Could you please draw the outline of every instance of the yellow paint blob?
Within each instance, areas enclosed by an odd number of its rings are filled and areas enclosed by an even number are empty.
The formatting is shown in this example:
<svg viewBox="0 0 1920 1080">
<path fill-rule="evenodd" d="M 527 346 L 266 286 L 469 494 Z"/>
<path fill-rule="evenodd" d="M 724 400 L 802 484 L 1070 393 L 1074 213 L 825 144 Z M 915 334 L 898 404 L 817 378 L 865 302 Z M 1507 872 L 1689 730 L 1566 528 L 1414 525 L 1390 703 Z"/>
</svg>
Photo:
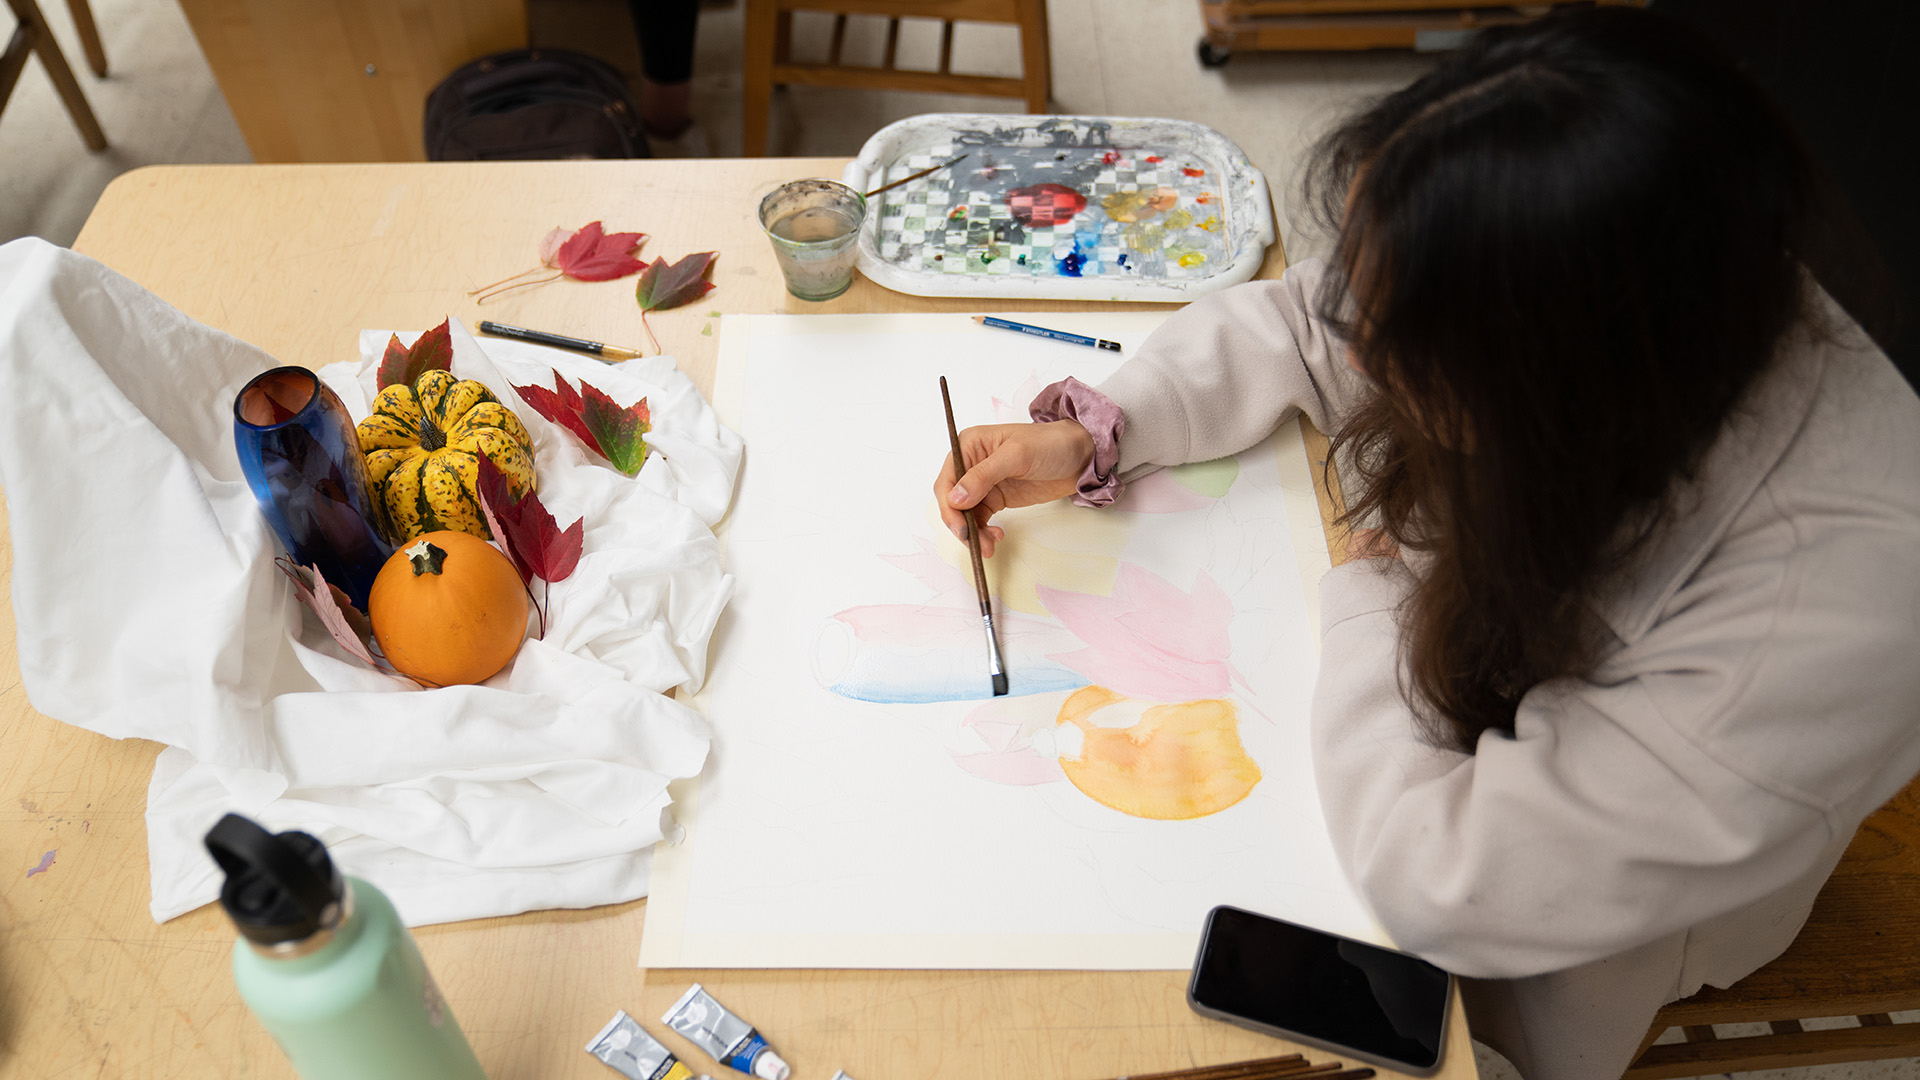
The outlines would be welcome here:
<svg viewBox="0 0 1920 1080">
<path fill-rule="evenodd" d="M 1177 261 L 1179 266 L 1188 268 L 1204 264 L 1207 260 L 1206 254 L 1196 251 L 1190 251 L 1179 256 Z"/>
<path fill-rule="evenodd" d="M 1148 706 L 1134 725 L 1125 728 L 1101 726 L 1095 714 L 1128 699 L 1102 686 L 1088 686 L 1077 691 L 1062 704 L 1056 724 L 1078 727 L 1082 740 L 1078 757 L 1061 756 L 1060 765 L 1071 783 L 1095 801 L 1131 816 L 1161 820 L 1188 820 L 1219 812 L 1243 800 L 1263 777 L 1260 769 L 1244 749 L 1238 737 L 1237 710 L 1230 700 L 1207 700 Z"/>
<path fill-rule="evenodd" d="M 1191 213 L 1182 209 L 1175 209 L 1167 213 L 1163 219 L 1165 227 L 1171 230 L 1184 229 L 1193 223 L 1193 217 Z"/>
<path fill-rule="evenodd" d="M 1107 595 L 1114 589 L 1121 554 L 1132 530 L 1131 515 L 1108 513 L 1062 501 L 1004 511 L 994 516 L 993 523 L 1006 529 L 1005 536 L 985 565 L 990 591 L 997 602 L 1011 610 L 1039 616 L 1048 614 L 1037 593 L 1038 584 L 1073 592 Z M 965 543 L 953 537 L 939 521 L 937 508 L 929 499 L 926 513 L 934 526 L 938 555 L 972 583 L 971 556 Z"/>
<path fill-rule="evenodd" d="M 1220 226 L 1220 219 L 1216 216 L 1210 216 L 1198 223 L 1198 227 L 1204 230 L 1210 231 L 1217 231 Z"/>
<path fill-rule="evenodd" d="M 1102 206 L 1113 221 L 1130 222 L 1147 220 L 1171 208 L 1177 203 L 1178 194 L 1172 187 L 1160 186 L 1150 191 L 1138 189 L 1113 193 L 1102 198 Z"/>
<path fill-rule="evenodd" d="M 1130 249 L 1143 254 L 1149 254 L 1157 251 L 1166 243 L 1167 231 L 1159 223 L 1135 223 L 1123 231 L 1123 238 Z"/>
</svg>

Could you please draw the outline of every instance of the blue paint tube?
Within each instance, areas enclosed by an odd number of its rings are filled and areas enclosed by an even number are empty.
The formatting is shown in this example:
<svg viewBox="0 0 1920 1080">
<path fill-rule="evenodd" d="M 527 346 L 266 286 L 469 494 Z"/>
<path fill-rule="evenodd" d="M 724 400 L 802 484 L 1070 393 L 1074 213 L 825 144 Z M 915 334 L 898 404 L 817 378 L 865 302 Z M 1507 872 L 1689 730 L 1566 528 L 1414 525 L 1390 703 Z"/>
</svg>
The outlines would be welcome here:
<svg viewBox="0 0 1920 1080">
<path fill-rule="evenodd" d="M 696 983 L 662 1016 L 662 1022 L 685 1037 L 726 1066 L 764 1080 L 787 1080 L 791 1069 L 749 1023 L 730 1012 Z"/>
</svg>

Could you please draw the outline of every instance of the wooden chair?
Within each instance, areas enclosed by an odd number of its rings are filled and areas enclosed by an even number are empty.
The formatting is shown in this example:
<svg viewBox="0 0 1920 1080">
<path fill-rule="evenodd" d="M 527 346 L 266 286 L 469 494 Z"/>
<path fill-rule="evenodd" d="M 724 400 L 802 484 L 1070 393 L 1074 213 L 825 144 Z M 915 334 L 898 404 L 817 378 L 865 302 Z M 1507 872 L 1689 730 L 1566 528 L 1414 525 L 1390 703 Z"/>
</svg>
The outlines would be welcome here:
<svg viewBox="0 0 1920 1080">
<path fill-rule="evenodd" d="M 62 101 L 90 150 L 99 151 L 107 148 L 107 140 L 72 71 L 59 49 L 35 0 L 7 0 L 19 22 L 0 59 L 0 107 L 4 107 L 23 69 L 30 51 L 38 55 Z M 105 75 L 106 62 L 86 0 L 69 0 L 92 69 L 98 74 Z"/>
<path fill-rule="evenodd" d="M 1045 113 L 1051 86 L 1045 0 L 746 0 L 745 17 L 743 151 L 746 157 L 765 155 L 772 86 L 786 84 L 1022 97 L 1029 113 Z M 1007 23 L 1020 27 L 1022 70 L 1020 79 L 954 74 L 949 67 L 955 21 Z M 943 22 L 938 71 L 905 70 L 894 67 L 901 17 L 933 18 Z M 840 55 L 849 14 L 881 15 L 889 19 L 884 58 L 880 67 L 842 65 Z M 794 11 L 822 11 L 836 16 L 827 63 L 794 63 L 791 54 L 791 26 Z"/>
<path fill-rule="evenodd" d="M 1558 2 L 1519 4 L 1497 0 L 1199 0 L 1203 29 L 1198 55 L 1204 67 L 1224 66 L 1235 50 L 1348 50 L 1381 48 L 1452 47 L 1465 33 L 1484 27 L 1531 19 Z M 1601 4 L 1643 4 L 1646 0 L 1593 0 Z"/>
<path fill-rule="evenodd" d="M 1711 988 L 1663 1007 L 1624 1080 L 1651 1080 L 1763 1069 L 1920 1056 L 1920 1022 L 1896 1023 L 1887 1014 L 1920 1009 L 1920 782 L 1919 778 L 1863 823 L 1816 902 L 1808 921 L 1786 953 L 1726 990 Z M 1771 1033 L 1746 1037 L 1716 1038 L 1712 1024 L 1766 1023 Z M 1860 1027 L 1805 1031 L 1803 1019 L 1857 1016 Z M 1651 1045 L 1669 1027 L 1682 1027 L 1688 1042 Z"/>
</svg>

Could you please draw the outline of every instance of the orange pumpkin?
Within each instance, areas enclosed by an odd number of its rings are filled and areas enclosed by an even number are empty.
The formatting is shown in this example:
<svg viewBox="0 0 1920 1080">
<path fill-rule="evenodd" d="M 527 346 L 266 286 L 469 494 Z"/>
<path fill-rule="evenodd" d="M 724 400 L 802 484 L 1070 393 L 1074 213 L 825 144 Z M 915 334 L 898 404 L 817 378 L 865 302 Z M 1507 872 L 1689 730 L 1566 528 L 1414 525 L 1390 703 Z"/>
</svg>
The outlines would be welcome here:
<svg viewBox="0 0 1920 1080">
<path fill-rule="evenodd" d="M 525 635 L 529 601 L 521 579 L 506 556 L 485 541 L 463 532 L 437 531 L 420 536 L 395 552 L 377 575 L 369 596 L 369 615 L 375 637 L 389 662 L 399 671 L 423 683 L 438 686 L 479 683 L 504 668 L 515 655 Z"/>
</svg>

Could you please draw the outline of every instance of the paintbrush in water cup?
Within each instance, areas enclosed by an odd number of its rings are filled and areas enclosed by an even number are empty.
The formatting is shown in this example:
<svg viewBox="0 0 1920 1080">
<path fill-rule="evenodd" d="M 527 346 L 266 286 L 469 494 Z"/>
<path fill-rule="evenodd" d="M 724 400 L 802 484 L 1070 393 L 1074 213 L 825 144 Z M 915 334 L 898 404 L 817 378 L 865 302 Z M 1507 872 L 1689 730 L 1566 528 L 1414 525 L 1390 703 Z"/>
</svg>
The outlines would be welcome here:
<svg viewBox="0 0 1920 1080">
<path fill-rule="evenodd" d="M 988 646 L 989 672 L 994 696 L 1008 695 L 1009 685 L 995 631 L 977 524 L 973 512 L 969 511 L 964 514 L 966 522 L 966 537 Z M 956 482 L 965 471 L 965 463 L 952 410 L 947 381 L 942 375 L 939 379 L 950 442 Z"/>
</svg>

